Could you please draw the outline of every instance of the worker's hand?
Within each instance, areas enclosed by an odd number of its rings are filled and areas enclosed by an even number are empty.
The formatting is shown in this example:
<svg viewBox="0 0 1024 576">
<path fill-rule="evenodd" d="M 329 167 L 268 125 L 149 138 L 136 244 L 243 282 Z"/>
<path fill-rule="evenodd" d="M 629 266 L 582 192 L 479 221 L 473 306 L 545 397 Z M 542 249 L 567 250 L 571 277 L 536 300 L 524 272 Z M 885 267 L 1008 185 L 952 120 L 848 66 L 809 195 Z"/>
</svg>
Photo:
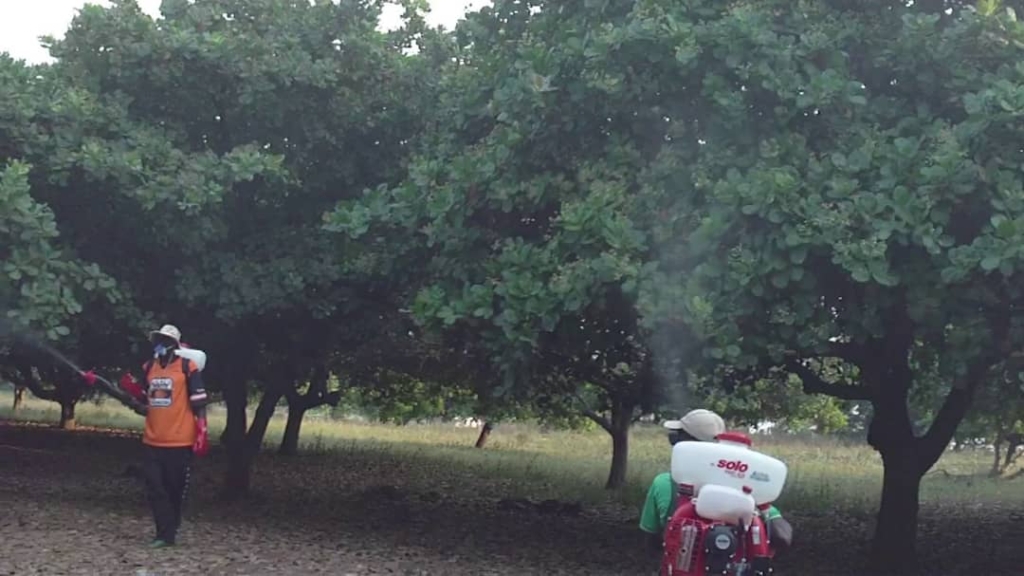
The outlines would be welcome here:
<svg viewBox="0 0 1024 576">
<path fill-rule="evenodd" d="M 146 416 L 148 412 L 148 406 L 140 402 L 133 401 L 130 407 L 132 411 L 141 416 Z"/>
<path fill-rule="evenodd" d="M 121 378 L 119 382 L 119 386 L 132 397 L 139 402 L 144 402 L 146 397 L 145 393 L 130 373 L 125 373 Z"/>
<path fill-rule="evenodd" d="M 88 386 L 93 386 L 97 380 L 98 377 L 93 370 L 79 372 L 81 376 Z"/>
<path fill-rule="evenodd" d="M 786 519 L 779 517 L 769 521 L 769 528 L 770 540 L 773 547 L 778 550 L 783 550 L 788 549 L 792 546 L 793 536 L 793 529 L 791 525 Z"/>
<path fill-rule="evenodd" d="M 205 457 L 209 451 L 208 429 L 207 420 L 204 418 L 196 418 L 197 435 L 196 440 L 193 446 L 193 453 L 200 458 Z"/>
</svg>

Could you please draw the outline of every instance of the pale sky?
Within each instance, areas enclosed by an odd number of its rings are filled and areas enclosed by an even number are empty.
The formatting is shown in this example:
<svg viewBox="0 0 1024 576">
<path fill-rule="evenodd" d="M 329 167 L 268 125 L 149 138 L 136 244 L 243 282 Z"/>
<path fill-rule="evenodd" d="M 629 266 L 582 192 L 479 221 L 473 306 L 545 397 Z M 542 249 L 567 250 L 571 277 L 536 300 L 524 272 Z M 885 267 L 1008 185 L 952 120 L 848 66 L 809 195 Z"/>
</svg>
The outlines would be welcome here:
<svg viewBox="0 0 1024 576">
<path fill-rule="evenodd" d="M 62 37 L 79 8 L 88 3 L 92 4 L 109 5 L 107 0 L 0 0 L 0 52 L 7 52 L 17 59 L 23 59 L 33 63 L 48 61 L 50 56 L 40 44 L 38 38 L 45 35 Z M 427 21 L 433 24 L 453 28 L 458 19 L 469 9 L 474 9 L 490 3 L 488 0 L 430 0 L 432 9 Z M 382 27 L 389 28 L 397 23 L 402 10 L 386 10 L 382 18 Z M 149 14 L 155 17 L 159 15 L 160 0 L 138 0 L 139 5 Z"/>
</svg>

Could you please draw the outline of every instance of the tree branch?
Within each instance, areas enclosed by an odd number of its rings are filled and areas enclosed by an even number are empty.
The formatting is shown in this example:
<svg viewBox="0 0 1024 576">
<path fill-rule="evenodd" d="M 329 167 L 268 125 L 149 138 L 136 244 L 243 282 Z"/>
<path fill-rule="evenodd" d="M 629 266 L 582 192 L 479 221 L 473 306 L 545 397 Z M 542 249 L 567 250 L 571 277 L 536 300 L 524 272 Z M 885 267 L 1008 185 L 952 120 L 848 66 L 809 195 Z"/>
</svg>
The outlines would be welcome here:
<svg viewBox="0 0 1024 576">
<path fill-rule="evenodd" d="M 340 391 L 328 393 L 327 390 L 328 372 L 321 367 L 315 369 L 310 382 L 310 387 L 303 399 L 303 404 L 305 409 L 312 409 L 327 404 L 335 407 L 340 401 Z"/>
<path fill-rule="evenodd" d="M 918 441 L 920 445 L 920 463 L 926 470 L 936 463 L 945 450 L 967 412 L 973 399 L 975 392 L 994 365 L 1011 354 L 1011 348 L 1009 339 L 1010 323 L 1010 314 L 990 311 L 986 316 L 992 329 L 992 340 L 981 356 L 971 363 L 964 377 L 955 381 L 927 432 Z"/>
<path fill-rule="evenodd" d="M 575 399 L 579 402 L 581 407 L 580 409 L 582 414 L 597 424 L 609 434 L 613 434 L 613 427 L 611 422 L 606 417 L 602 416 L 590 408 L 587 404 L 578 394 L 574 394 Z"/>
<path fill-rule="evenodd" d="M 804 394 L 823 394 L 843 400 L 872 400 L 871 390 L 863 386 L 853 386 L 834 383 L 825 381 L 821 377 L 805 366 L 799 360 L 791 359 L 786 361 L 786 369 L 800 378 L 803 385 Z"/>
<path fill-rule="evenodd" d="M 15 373 L 8 373 L 8 378 L 14 383 L 30 390 L 33 395 L 43 400 L 55 402 L 59 402 L 56 390 L 46 390 L 38 379 L 33 374 L 31 365 L 24 361 L 17 361 L 13 363 L 15 367 Z"/>
<path fill-rule="evenodd" d="M 846 361 L 859 366 L 865 358 L 864 348 L 861 345 L 852 343 L 829 342 L 827 346 L 828 354 L 832 356 Z"/>
<path fill-rule="evenodd" d="M 608 419 L 590 409 L 582 409 L 581 413 L 585 416 L 593 421 L 610 434 L 615 434 L 612 426 Z"/>
<path fill-rule="evenodd" d="M 324 397 L 324 401 L 323 403 L 332 407 L 337 407 L 340 402 L 341 398 L 341 390 L 336 390 L 329 393 Z"/>
<path fill-rule="evenodd" d="M 295 405 L 296 407 L 304 400 L 303 396 L 299 394 L 295 383 L 291 383 L 290 385 L 283 387 L 283 394 L 290 407 Z"/>
<path fill-rule="evenodd" d="M 973 398 L 974 392 L 982 375 L 978 374 L 968 386 L 953 387 L 947 395 L 927 432 L 916 441 L 921 445 L 918 453 L 920 466 L 925 470 L 929 469 L 942 455 L 967 412 Z"/>
<path fill-rule="evenodd" d="M 328 372 L 322 368 L 318 368 L 313 371 L 309 381 L 309 387 L 305 394 L 300 394 L 297 388 L 300 383 L 296 382 L 282 387 L 282 391 L 288 403 L 290 409 L 306 411 L 325 405 L 336 407 L 341 399 L 341 390 L 327 392 L 327 385 L 329 377 Z"/>
</svg>

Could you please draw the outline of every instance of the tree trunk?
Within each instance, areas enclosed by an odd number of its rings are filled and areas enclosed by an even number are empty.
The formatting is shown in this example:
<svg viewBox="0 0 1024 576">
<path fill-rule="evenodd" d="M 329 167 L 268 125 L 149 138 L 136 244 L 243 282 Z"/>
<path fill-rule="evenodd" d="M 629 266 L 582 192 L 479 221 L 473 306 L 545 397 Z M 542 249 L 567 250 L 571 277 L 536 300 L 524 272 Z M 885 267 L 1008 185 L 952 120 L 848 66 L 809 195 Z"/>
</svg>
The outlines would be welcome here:
<svg viewBox="0 0 1024 576">
<path fill-rule="evenodd" d="M 915 435 L 909 411 L 909 394 L 912 375 L 903 350 L 910 349 L 893 346 L 886 356 L 882 356 L 866 365 L 864 375 L 874 393 L 872 399 L 872 416 L 868 430 L 867 442 L 881 455 L 883 463 L 883 485 L 881 501 L 872 542 L 871 559 L 873 573 L 894 575 L 914 572 L 916 565 L 915 550 L 920 479 L 928 467 L 922 466 L 920 441 Z M 946 446 L 955 431 L 955 426 L 946 439 Z"/>
<path fill-rule="evenodd" d="M 1001 448 L 1003 441 L 1003 435 L 1001 430 L 996 433 L 993 445 L 994 458 L 991 470 L 989 475 L 992 477 L 997 477 L 1001 475 L 1002 471 L 1001 463 L 1002 459 Z"/>
<path fill-rule="evenodd" d="M 13 411 L 15 412 L 19 411 L 22 407 L 24 402 L 24 398 L 25 388 L 20 386 L 15 386 L 14 392 L 13 407 Z"/>
<path fill-rule="evenodd" d="M 298 453 L 299 439 L 304 415 L 310 410 L 325 405 L 336 406 L 340 400 L 340 389 L 329 393 L 327 389 L 330 374 L 324 366 L 319 365 L 312 369 L 309 380 L 309 388 L 305 394 L 299 394 L 296 382 L 284 386 L 283 391 L 289 407 L 285 431 L 279 450 L 280 455 L 294 455 Z"/>
<path fill-rule="evenodd" d="M 606 485 L 606 489 L 619 489 L 625 485 L 628 468 L 628 428 L 624 430 L 616 430 L 611 433 L 613 446 L 611 467 Z"/>
<path fill-rule="evenodd" d="M 873 560 L 875 570 L 881 574 L 909 574 L 916 566 L 916 535 L 919 505 L 919 495 L 920 485 L 923 474 L 913 459 L 894 457 L 887 458 L 883 455 L 884 470 L 882 495 L 873 542 Z"/>
<path fill-rule="evenodd" d="M 487 441 L 490 435 L 493 430 L 493 426 L 491 422 L 485 421 L 482 427 L 475 444 L 475 448 L 481 449 L 485 447 Z"/>
<path fill-rule="evenodd" d="M 227 412 L 227 421 L 221 437 L 221 443 L 227 454 L 227 465 L 223 496 L 227 499 L 231 499 L 244 496 L 248 493 L 250 485 L 250 463 L 246 460 L 245 447 L 245 441 L 247 422 L 247 416 L 246 412 L 248 396 L 246 383 L 242 381 L 227 381 L 224 387 L 224 396 Z"/>
<path fill-rule="evenodd" d="M 75 408 L 76 402 L 72 400 L 65 400 L 60 402 L 61 409 L 61 413 L 59 425 L 60 428 L 66 430 L 73 430 L 76 428 L 75 413 Z"/>
<path fill-rule="evenodd" d="M 1005 455 L 1003 470 L 1005 472 L 1014 464 L 1018 457 L 1020 448 L 1024 439 L 1021 434 L 1016 433 L 1007 434 L 1007 442 L 1008 444 Z"/>
<path fill-rule="evenodd" d="M 228 463 L 225 484 L 225 496 L 230 499 L 240 498 L 248 495 L 251 485 L 251 471 L 253 463 L 261 448 L 266 431 L 277 404 L 283 395 L 280 386 L 273 386 L 265 390 L 251 425 L 242 442 L 232 443 L 228 450 Z"/>
<path fill-rule="evenodd" d="M 283 396 L 283 392 L 279 386 L 272 386 L 264 392 L 255 414 L 251 425 L 245 439 L 245 452 L 253 458 L 260 452 L 268 426 L 278 404 Z"/>
<path fill-rule="evenodd" d="M 879 391 L 873 401 L 874 412 L 867 440 L 881 455 L 883 462 L 883 491 L 871 551 L 873 574 L 911 574 L 917 567 L 916 542 L 920 484 L 924 475 L 939 459 L 946 450 L 971 401 L 972 393 L 969 389 L 953 389 L 947 396 L 927 432 L 921 437 L 915 437 L 908 409 L 910 370 L 903 365 L 888 373 L 895 379 L 873 389 Z"/>
<path fill-rule="evenodd" d="M 289 405 L 286 425 L 279 451 L 280 455 L 292 456 L 296 455 L 298 451 L 299 442 L 301 427 L 307 408 L 304 402 L 296 402 L 293 404 L 290 400 Z"/>
<path fill-rule="evenodd" d="M 629 432 L 631 427 L 633 411 L 637 404 L 613 398 L 611 409 L 611 420 L 589 409 L 584 409 L 582 413 L 596 423 L 612 437 L 612 460 L 608 478 L 605 485 L 606 489 L 618 489 L 625 485 L 628 468 Z"/>
<path fill-rule="evenodd" d="M 243 442 L 233 444 L 234 447 L 227 450 L 227 465 L 224 490 L 223 494 L 227 500 L 240 498 L 248 495 L 251 483 L 251 459 L 247 457 Z"/>
<path fill-rule="evenodd" d="M 233 444 L 240 444 L 244 442 L 247 428 L 247 413 L 246 413 L 248 397 L 247 382 L 239 380 L 225 383 L 224 390 L 224 399 L 226 404 L 227 416 L 226 424 L 221 436 L 221 444 L 230 450 Z"/>
<path fill-rule="evenodd" d="M 608 478 L 606 484 L 606 489 L 618 489 L 625 486 L 628 469 L 629 434 L 632 422 L 633 406 L 622 402 L 613 402 L 611 420 L 608 431 L 612 438 L 612 460 Z"/>
</svg>

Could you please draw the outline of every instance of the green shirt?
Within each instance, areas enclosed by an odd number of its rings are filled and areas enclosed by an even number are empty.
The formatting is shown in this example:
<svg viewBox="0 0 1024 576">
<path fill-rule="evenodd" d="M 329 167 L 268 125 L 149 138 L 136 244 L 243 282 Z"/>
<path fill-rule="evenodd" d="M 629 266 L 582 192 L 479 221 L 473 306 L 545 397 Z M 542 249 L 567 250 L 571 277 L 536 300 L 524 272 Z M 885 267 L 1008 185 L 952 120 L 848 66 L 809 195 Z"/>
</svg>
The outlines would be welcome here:
<svg viewBox="0 0 1024 576">
<path fill-rule="evenodd" d="M 640 529 L 651 534 L 657 534 L 663 531 L 675 509 L 678 490 L 671 478 L 671 474 L 667 472 L 658 475 L 654 478 L 647 494 L 639 524 Z M 768 516 L 769 520 L 781 518 L 781 514 L 777 508 L 773 506 L 769 509 Z"/>
</svg>

